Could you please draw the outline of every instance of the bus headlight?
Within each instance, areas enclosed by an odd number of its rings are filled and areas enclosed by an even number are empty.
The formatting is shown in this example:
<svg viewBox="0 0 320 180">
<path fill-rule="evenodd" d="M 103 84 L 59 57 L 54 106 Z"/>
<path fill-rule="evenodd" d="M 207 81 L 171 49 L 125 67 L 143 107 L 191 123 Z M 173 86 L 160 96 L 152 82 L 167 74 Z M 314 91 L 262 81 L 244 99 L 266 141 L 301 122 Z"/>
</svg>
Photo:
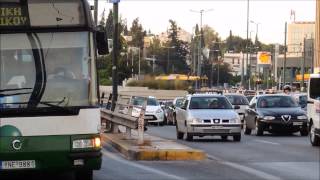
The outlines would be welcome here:
<svg viewBox="0 0 320 180">
<path fill-rule="evenodd" d="M 100 148 L 101 146 L 101 141 L 100 137 L 95 137 L 97 138 L 89 139 L 83 139 L 73 140 L 72 147 L 74 149 L 78 149 L 95 148 Z"/>
</svg>

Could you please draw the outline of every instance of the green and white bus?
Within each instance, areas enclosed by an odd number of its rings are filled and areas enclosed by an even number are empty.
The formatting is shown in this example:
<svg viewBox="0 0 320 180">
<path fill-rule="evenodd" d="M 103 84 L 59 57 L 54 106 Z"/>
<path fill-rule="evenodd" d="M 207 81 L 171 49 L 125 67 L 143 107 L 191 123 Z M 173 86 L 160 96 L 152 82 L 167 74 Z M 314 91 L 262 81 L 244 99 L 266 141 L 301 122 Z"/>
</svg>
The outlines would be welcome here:
<svg viewBox="0 0 320 180">
<path fill-rule="evenodd" d="M 107 54 L 107 41 L 104 31 L 96 27 L 92 19 L 90 6 L 86 0 L 0 0 L 0 7 L 0 173 L 30 170 L 41 171 L 74 171 L 76 179 L 83 179 L 88 180 L 92 179 L 93 170 L 99 170 L 102 162 L 100 132 L 100 113 L 98 101 L 98 89 L 96 65 L 97 54 Z"/>
</svg>

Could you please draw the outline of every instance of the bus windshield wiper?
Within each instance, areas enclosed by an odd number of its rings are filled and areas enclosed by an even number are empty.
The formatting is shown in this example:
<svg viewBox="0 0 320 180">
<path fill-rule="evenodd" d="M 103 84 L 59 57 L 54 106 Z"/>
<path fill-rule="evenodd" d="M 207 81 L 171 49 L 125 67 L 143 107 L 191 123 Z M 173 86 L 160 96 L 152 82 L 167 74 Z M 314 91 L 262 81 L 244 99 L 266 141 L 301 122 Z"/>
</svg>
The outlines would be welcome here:
<svg viewBox="0 0 320 180">
<path fill-rule="evenodd" d="M 0 92 L 4 92 L 13 91 L 25 90 L 29 90 L 34 88 L 16 88 L 14 89 L 0 89 Z"/>
<path fill-rule="evenodd" d="M 26 94 L 30 94 L 33 92 L 27 92 L 17 93 L 5 94 L 2 93 L 6 92 L 15 91 L 26 90 L 30 90 L 33 88 L 14 88 L 12 89 L 0 89 L 0 98 L 3 97 L 13 96 Z"/>
<path fill-rule="evenodd" d="M 66 98 L 65 96 L 62 100 L 58 101 L 43 101 L 38 103 L 41 104 L 51 107 L 60 108 L 64 110 L 66 109 L 62 106 L 58 106 L 61 104 L 64 102 L 65 102 Z M 11 103 L 0 103 L 3 105 L 26 105 L 30 102 L 13 102 Z M 57 104 L 52 104 L 55 103 Z"/>
<path fill-rule="evenodd" d="M 14 96 L 19 95 L 30 94 L 33 92 L 27 92 L 23 93 L 19 93 L 5 94 L 0 94 L 0 98 L 5 97 Z"/>
<path fill-rule="evenodd" d="M 65 96 L 62 100 L 58 101 L 40 101 L 39 104 L 41 104 L 51 107 L 61 108 L 63 109 L 65 108 L 59 105 L 62 104 L 64 101 L 65 103 L 66 98 Z M 52 104 L 55 103 L 57 104 Z"/>
</svg>

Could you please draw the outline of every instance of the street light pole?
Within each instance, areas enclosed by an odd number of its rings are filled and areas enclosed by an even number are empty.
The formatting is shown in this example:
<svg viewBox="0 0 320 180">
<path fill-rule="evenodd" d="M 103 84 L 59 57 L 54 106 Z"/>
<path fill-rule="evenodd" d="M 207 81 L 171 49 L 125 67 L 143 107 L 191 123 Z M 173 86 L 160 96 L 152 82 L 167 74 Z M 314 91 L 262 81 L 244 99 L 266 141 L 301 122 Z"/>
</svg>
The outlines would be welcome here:
<svg viewBox="0 0 320 180">
<path fill-rule="evenodd" d="M 201 63 L 202 57 L 202 34 L 203 32 L 202 27 L 202 23 L 203 13 L 211 11 L 213 11 L 213 9 L 210 9 L 206 10 L 202 9 L 198 11 L 192 10 L 190 10 L 191 12 L 200 13 L 200 36 L 199 49 L 198 49 L 199 51 L 197 67 L 197 76 L 200 77 L 200 82 L 198 81 L 196 81 L 196 89 L 199 88 L 200 90 L 201 86 L 201 67 L 202 61 Z"/>
<path fill-rule="evenodd" d="M 246 46 L 246 65 L 247 69 L 246 74 L 246 81 L 249 77 L 250 79 L 249 75 L 248 66 L 248 62 L 249 60 L 248 57 L 249 59 L 248 55 L 249 57 L 248 52 L 249 54 L 248 49 L 249 40 L 248 42 L 249 36 L 249 0 L 247 0 L 247 37 L 246 41 L 247 39 Z M 244 85 L 244 82 L 241 83 L 243 83 L 242 86 Z"/>
<path fill-rule="evenodd" d="M 285 22 L 285 31 L 284 46 L 284 53 L 283 68 L 283 79 L 282 77 L 283 86 L 281 87 L 284 87 L 286 82 L 285 78 L 286 76 L 286 61 L 287 45 L 287 22 Z"/>
<path fill-rule="evenodd" d="M 118 13 L 118 3 L 113 3 L 113 13 L 114 11 L 113 19 L 113 23 L 114 27 L 113 32 L 113 45 L 114 45 L 113 49 L 112 68 L 112 106 L 112 110 L 116 109 L 115 108 L 118 94 L 118 72 L 117 68 L 119 51 L 119 31 Z"/>
</svg>

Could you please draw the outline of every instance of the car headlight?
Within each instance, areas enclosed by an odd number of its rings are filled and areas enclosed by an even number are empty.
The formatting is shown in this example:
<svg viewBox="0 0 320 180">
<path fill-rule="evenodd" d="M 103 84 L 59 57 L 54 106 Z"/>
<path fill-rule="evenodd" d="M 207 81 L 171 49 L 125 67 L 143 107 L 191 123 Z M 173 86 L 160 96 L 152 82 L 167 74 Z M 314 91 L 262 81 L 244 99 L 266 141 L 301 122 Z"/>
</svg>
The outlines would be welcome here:
<svg viewBox="0 0 320 180">
<path fill-rule="evenodd" d="M 302 120 L 307 119 L 309 118 L 305 115 L 300 115 L 302 116 L 297 116 L 297 119 Z"/>
<path fill-rule="evenodd" d="M 162 113 L 163 112 L 162 109 L 159 109 L 155 112 L 158 113 Z"/>
<path fill-rule="evenodd" d="M 264 116 L 263 119 L 266 120 L 274 120 L 276 118 L 273 116 Z"/>
<path fill-rule="evenodd" d="M 72 148 L 74 149 L 78 149 L 95 148 L 100 148 L 101 146 L 101 141 L 100 137 L 95 137 L 97 138 L 87 139 L 83 139 L 73 140 L 72 144 Z"/>
<path fill-rule="evenodd" d="M 202 123 L 202 119 L 197 118 L 193 118 L 192 121 L 192 123 L 196 124 L 197 123 Z"/>
<path fill-rule="evenodd" d="M 228 122 L 232 123 L 235 123 L 240 122 L 240 118 L 236 117 L 236 118 L 229 119 L 231 120 Z"/>
</svg>

